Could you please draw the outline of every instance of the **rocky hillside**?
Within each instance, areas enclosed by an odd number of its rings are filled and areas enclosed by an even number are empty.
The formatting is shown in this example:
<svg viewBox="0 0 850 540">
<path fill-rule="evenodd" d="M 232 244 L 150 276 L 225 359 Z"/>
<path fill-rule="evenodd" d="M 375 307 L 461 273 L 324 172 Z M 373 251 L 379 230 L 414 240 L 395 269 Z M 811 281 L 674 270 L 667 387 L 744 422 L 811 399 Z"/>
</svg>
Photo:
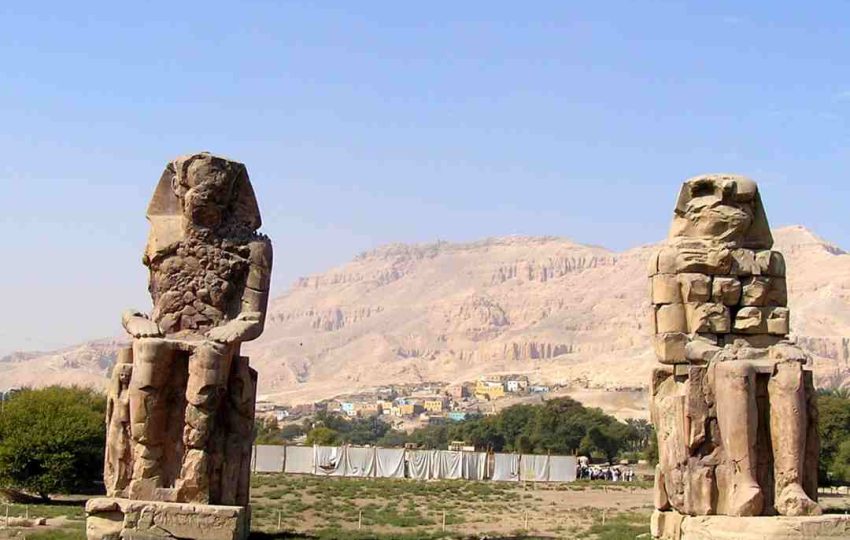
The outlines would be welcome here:
<svg viewBox="0 0 850 540">
<path fill-rule="evenodd" d="M 362 390 L 388 383 L 423 381 L 465 381 L 490 373 L 525 373 L 535 380 L 553 383 L 578 380 L 591 386 L 613 388 L 644 387 L 654 360 L 649 350 L 646 259 L 655 246 L 643 246 L 619 253 L 558 238 L 506 237 L 465 244 L 391 245 L 363 254 L 351 262 L 320 275 L 302 278 L 272 303 L 265 335 L 244 348 L 260 373 L 261 393 L 277 401 L 294 403 Z M 794 328 L 800 342 L 815 355 L 819 384 L 832 386 L 850 384 L 850 255 L 800 226 L 775 230 L 776 248 L 785 252 L 789 270 L 789 288 Z M 120 343 L 113 339 L 48 354 L 20 354 L 0 359 L 0 384 L 100 383 Z"/>
</svg>

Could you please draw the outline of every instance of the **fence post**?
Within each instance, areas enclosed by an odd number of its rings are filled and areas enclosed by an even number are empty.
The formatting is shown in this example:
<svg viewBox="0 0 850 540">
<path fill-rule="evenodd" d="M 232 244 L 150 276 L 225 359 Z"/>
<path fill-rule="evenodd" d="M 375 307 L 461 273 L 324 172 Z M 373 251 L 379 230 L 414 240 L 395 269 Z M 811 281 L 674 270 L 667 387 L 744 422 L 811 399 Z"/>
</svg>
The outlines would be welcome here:
<svg viewBox="0 0 850 540">
<path fill-rule="evenodd" d="M 442 531 L 445 532 L 446 530 L 446 513 L 445 509 L 442 513 Z"/>
<path fill-rule="evenodd" d="M 524 526 L 524 530 L 527 531 L 529 530 L 529 520 L 528 509 L 526 509 L 525 512 Z"/>
<path fill-rule="evenodd" d="M 282 527 L 282 519 L 281 512 L 282 511 L 278 510 L 278 523 L 277 527 L 278 531 L 280 531 Z"/>
<path fill-rule="evenodd" d="M 359 512 L 358 519 L 358 530 L 361 530 L 362 528 L 362 521 L 363 513 L 362 508 Z"/>
</svg>

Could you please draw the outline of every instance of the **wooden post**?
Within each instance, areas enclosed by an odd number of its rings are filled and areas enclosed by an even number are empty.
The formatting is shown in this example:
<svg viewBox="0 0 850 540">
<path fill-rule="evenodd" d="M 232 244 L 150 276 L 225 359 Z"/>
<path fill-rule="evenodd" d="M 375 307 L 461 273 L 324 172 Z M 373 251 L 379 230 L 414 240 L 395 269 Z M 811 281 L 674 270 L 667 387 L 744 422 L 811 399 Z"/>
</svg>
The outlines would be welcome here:
<svg viewBox="0 0 850 540">
<path fill-rule="evenodd" d="M 278 514 L 278 523 L 277 527 L 278 531 L 281 530 L 282 526 L 282 519 L 281 512 L 279 509 Z"/>
<path fill-rule="evenodd" d="M 25 510 L 25 517 L 28 521 L 29 519 L 29 510 L 28 505 L 26 505 Z"/>
<path fill-rule="evenodd" d="M 607 513 L 607 509 L 603 509 L 602 518 L 602 525 L 605 525 L 606 521 Z"/>
<path fill-rule="evenodd" d="M 525 511 L 524 528 L 525 531 L 528 531 L 529 527 L 529 519 L 528 510 L 526 509 Z"/>
<path fill-rule="evenodd" d="M 358 530 L 362 530 L 362 519 L 363 515 L 362 508 L 359 512 L 358 521 Z"/>
<path fill-rule="evenodd" d="M 446 530 L 446 513 L 444 510 L 442 513 L 442 531 L 445 532 Z"/>
</svg>

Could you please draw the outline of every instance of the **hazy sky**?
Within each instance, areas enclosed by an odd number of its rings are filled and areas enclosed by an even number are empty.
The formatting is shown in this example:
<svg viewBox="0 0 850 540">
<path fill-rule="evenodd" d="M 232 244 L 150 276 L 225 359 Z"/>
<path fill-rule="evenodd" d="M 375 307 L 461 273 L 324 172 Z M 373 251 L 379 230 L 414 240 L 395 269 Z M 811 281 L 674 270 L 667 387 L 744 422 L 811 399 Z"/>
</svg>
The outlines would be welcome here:
<svg viewBox="0 0 850 540">
<path fill-rule="evenodd" d="M 491 2 L 32 2 L 0 2 L 0 351 L 53 347 L 120 332 L 119 313 L 127 306 L 150 307 L 141 255 L 148 229 L 143 210 L 166 161 L 179 154 L 208 149 L 247 163 L 276 254 L 273 288 L 280 293 L 298 276 L 325 270 L 383 243 L 473 239 L 506 234 L 559 235 L 620 250 L 664 237 L 680 180 L 707 171 L 741 171 L 759 180 L 772 225 L 801 223 L 842 246 L 850 247 L 848 167 L 850 160 L 850 6 L 845 2 Z"/>
</svg>

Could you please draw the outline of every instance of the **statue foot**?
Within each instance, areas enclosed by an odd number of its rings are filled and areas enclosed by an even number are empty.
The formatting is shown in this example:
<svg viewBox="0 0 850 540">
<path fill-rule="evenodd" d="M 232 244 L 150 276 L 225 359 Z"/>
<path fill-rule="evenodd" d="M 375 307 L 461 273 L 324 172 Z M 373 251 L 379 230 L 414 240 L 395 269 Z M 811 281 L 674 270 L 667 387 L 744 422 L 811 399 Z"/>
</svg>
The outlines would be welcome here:
<svg viewBox="0 0 850 540">
<path fill-rule="evenodd" d="M 761 488 L 756 484 L 750 484 L 741 486 L 735 490 L 732 496 L 732 500 L 727 511 L 728 514 L 734 516 L 757 516 L 761 514 L 763 508 L 764 500 Z"/>
<path fill-rule="evenodd" d="M 822 510 L 819 505 L 810 498 L 805 492 L 801 485 L 797 483 L 793 483 L 784 487 L 775 502 L 775 506 L 779 514 L 786 516 L 803 516 L 822 515 Z"/>
</svg>

